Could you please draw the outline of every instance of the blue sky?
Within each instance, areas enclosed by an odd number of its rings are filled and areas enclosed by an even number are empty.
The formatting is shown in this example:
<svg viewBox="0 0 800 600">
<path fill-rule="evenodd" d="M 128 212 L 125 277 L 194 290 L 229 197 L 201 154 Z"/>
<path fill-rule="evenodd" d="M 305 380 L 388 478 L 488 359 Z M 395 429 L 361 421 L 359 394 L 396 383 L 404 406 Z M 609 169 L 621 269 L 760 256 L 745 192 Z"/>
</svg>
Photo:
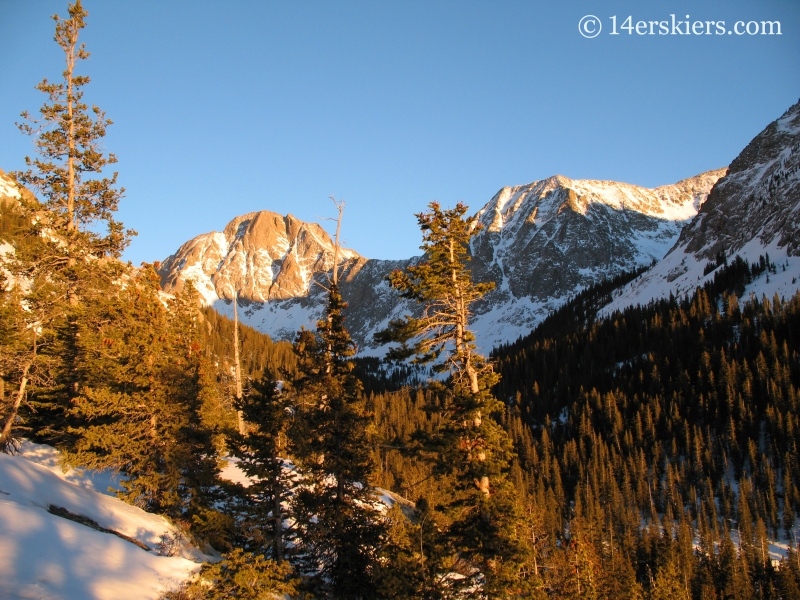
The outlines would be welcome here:
<svg viewBox="0 0 800 600">
<path fill-rule="evenodd" d="M 800 98 L 800 3 L 795 0 L 576 1 L 346 1 L 248 2 L 84 0 L 89 15 L 82 39 L 93 56 L 79 70 L 92 78 L 85 99 L 102 107 L 113 121 L 105 146 L 119 157 L 120 181 L 127 189 L 119 214 L 126 225 L 140 231 L 125 256 L 136 264 L 165 258 L 192 236 L 222 228 L 234 216 L 263 208 L 309 221 L 334 214 L 329 194 L 347 201 L 343 231 L 346 244 L 369 258 L 404 258 L 417 253 L 420 239 L 414 215 L 434 199 L 448 206 L 461 200 L 477 210 L 505 185 L 523 184 L 558 173 L 572 178 L 610 179 L 654 187 L 727 165 L 755 135 Z M 20 169 L 34 146 L 14 128 L 20 111 L 38 109 L 45 97 L 32 88 L 43 78 L 56 79 L 63 69 L 63 58 L 53 40 L 52 13 L 66 14 L 66 1 L 0 0 L 0 169 Z M 780 20 L 782 35 L 608 35 L 613 21 L 669 20 L 672 13 L 679 19 L 724 21 L 730 30 L 736 21 Z M 598 16 L 604 30 L 592 40 L 581 36 L 577 23 L 587 13 Z"/>
</svg>

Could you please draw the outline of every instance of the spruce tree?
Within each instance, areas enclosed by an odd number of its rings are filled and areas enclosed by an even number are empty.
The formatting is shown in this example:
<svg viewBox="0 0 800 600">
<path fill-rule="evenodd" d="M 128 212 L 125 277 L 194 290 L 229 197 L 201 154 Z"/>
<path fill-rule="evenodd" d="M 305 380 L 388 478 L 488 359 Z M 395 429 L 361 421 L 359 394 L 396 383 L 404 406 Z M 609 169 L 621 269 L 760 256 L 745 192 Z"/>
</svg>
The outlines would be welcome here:
<svg viewBox="0 0 800 600">
<path fill-rule="evenodd" d="M 423 515 L 419 515 L 416 524 L 404 512 L 399 504 L 394 504 L 387 513 L 385 522 L 387 526 L 386 535 L 382 541 L 380 559 L 377 563 L 376 576 L 377 587 L 373 597 L 390 600 L 407 600 L 421 598 L 427 599 L 440 597 L 430 593 L 432 586 L 426 586 L 429 569 L 424 560 L 426 557 Z"/>
<path fill-rule="evenodd" d="M 239 489 L 236 495 L 242 502 L 238 509 L 242 539 L 240 545 L 247 551 L 260 552 L 280 563 L 284 562 L 286 545 L 292 535 L 283 524 L 288 516 L 283 506 L 290 501 L 290 491 L 293 486 L 291 473 L 285 460 L 289 450 L 287 436 L 291 413 L 290 396 L 282 390 L 282 382 L 276 381 L 267 374 L 262 379 L 254 381 L 250 390 L 238 403 L 237 408 L 247 424 L 245 434 L 231 433 L 228 441 L 232 454 L 241 459 L 240 468 L 250 477 L 250 484 L 245 488 Z"/>
<path fill-rule="evenodd" d="M 365 410 L 361 385 L 354 375 L 352 357 L 355 353 L 355 346 L 344 324 L 343 310 L 346 306 L 334 281 L 329 291 L 325 317 L 318 322 L 316 331 L 301 330 L 295 343 L 299 374 L 296 384 L 296 416 L 292 433 L 296 456 L 302 468 L 306 484 L 297 492 L 292 509 L 298 526 L 298 551 L 307 571 L 312 573 L 316 589 L 333 597 L 348 599 L 371 598 L 375 596 L 375 564 L 384 527 L 372 483 L 374 469 L 368 428 L 370 419 Z"/>
<path fill-rule="evenodd" d="M 490 393 L 498 378 L 489 362 L 477 352 L 470 329 L 471 305 L 495 285 L 474 283 L 468 268 L 470 239 L 478 230 L 475 218 L 464 218 L 467 208 L 463 203 L 445 211 L 435 202 L 429 205 L 430 210 L 416 215 L 423 235 L 422 250 L 426 253 L 420 263 L 390 274 L 390 283 L 402 296 L 419 302 L 422 309 L 420 316 L 409 316 L 391 322 L 389 328 L 375 337 L 380 342 L 400 342 L 388 354 L 393 359 L 413 358 L 415 362 L 434 364 L 434 370 L 449 373 L 450 381 L 443 389 L 445 423 L 432 441 L 439 453 L 441 467 L 455 476 L 455 488 L 446 509 L 450 522 L 448 538 L 458 560 L 457 567 L 462 577 L 453 584 L 466 588 L 480 586 L 484 595 L 494 598 L 508 597 L 518 593 L 524 585 L 520 578 L 526 554 L 521 536 L 522 518 L 515 491 L 508 477 L 513 452 L 509 438 L 497 419 L 506 407 Z"/>
<path fill-rule="evenodd" d="M 13 248 L 13 252 L 0 252 L 0 451 L 7 452 L 16 450 L 20 435 L 31 434 L 29 423 L 30 391 L 49 384 L 52 380 L 55 358 L 47 352 L 48 345 L 52 344 L 56 333 L 54 325 L 61 311 L 61 304 L 52 282 L 43 277 L 27 278 L 25 264 L 18 256 L 30 251 L 30 247 L 42 243 L 39 237 L 30 238 L 25 235 L 30 224 L 18 205 L 3 202 L 0 206 L 3 222 L 1 244 L 8 244 Z M 28 192 L 26 201 L 32 199 Z"/>
<path fill-rule="evenodd" d="M 238 548 L 223 556 L 220 562 L 204 564 L 198 576 L 175 591 L 168 592 L 162 596 L 160 600 L 226 600 L 232 598 L 240 600 L 272 600 L 282 597 L 293 597 L 297 590 L 298 581 L 292 578 L 291 566 L 287 563 L 278 563 L 259 554 L 248 553 Z"/>
<path fill-rule="evenodd" d="M 125 247 L 132 232 L 124 230 L 122 225 L 113 218 L 124 189 L 116 189 L 117 172 L 109 178 L 87 177 L 92 174 L 100 174 L 106 166 L 117 162 L 115 155 L 103 153 L 102 141 L 111 122 L 97 106 L 89 107 L 83 100 L 83 87 L 90 82 L 89 77 L 75 73 L 78 62 L 90 58 L 84 44 L 78 44 L 79 35 L 88 14 L 78 0 L 68 6 L 69 19 L 52 16 L 56 23 L 55 40 L 64 52 L 66 62 L 62 82 L 52 83 L 45 79 L 35 87 L 47 95 L 49 100 L 39 109 L 40 117 L 35 119 L 26 111 L 20 115 L 27 121 L 17 125 L 24 134 L 36 136 L 35 144 L 41 158 L 26 157 L 27 171 L 14 173 L 18 181 L 31 187 L 43 197 L 50 233 L 57 234 L 62 242 L 62 266 L 67 268 L 66 277 L 79 275 L 70 271 L 89 254 L 118 256 Z M 105 223 L 107 230 L 103 236 L 93 227 L 99 222 Z"/>
<path fill-rule="evenodd" d="M 75 363 L 75 335 L 88 306 L 94 307 L 109 297 L 109 290 L 129 268 L 118 260 L 134 232 L 125 228 L 113 217 L 124 190 L 116 187 L 116 172 L 110 178 L 101 175 L 104 168 L 116 162 L 116 156 L 103 152 L 102 141 L 111 122 L 97 106 L 89 107 L 83 100 L 83 90 L 90 78 L 75 73 L 79 63 L 90 55 L 78 40 L 87 14 L 79 0 L 68 7 L 69 18 L 63 19 L 55 15 L 55 39 L 65 55 L 65 68 L 60 82 L 43 81 L 36 87 L 49 97 L 36 118 L 24 111 L 20 131 L 34 137 L 39 158 L 26 157 L 27 169 L 12 174 L 20 184 L 26 185 L 41 198 L 41 202 L 23 189 L 19 203 L 22 226 L 13 252 L 0 257 L 0 267 L 12 275 L 12 284 L 18 287 L 18 298 L 29 310 L 29 316 L 19 321 L 18 348 L 24 367 L 11 377 L 17 396 L 23 398 L 29 389 L 34 396 L 25 406 L 34 408 L 26 416 L 35 434 L 54 434 L 63 440 L 65 410 L 78 394 L 81 385 Z M 16 412 L 22 405 L 14 402 L 4 417 L 4 423 L 20 421 Z M 24 332 L 35 322 L 36 336 Z"/>
<path fill-rule="evenodd" d="M 665 563 L 657 570 L 654 578 L 651 582 L 650 594 L 649 595 L 650 600 L 690 600 L 691 596 L 685 585 L 682 575 L 678 555 L 671 554 L 666 557 Z"/>
<path fill-rule="evenodd" d="M 191 288 L 165 305 L 160 294 L 159 277 L 147 264 L 106 302 L 96 307 L 90 318 L 78 323 L 75 351 L 76 367 L 84 384 L 72 403 L 68 414 L 71 424 L 68 430 L 74 441 L 66 455 L 69 464 L 92 469 L 113 469 L 123 474 L 120 496 L 130 503 L 149 511 L 166 515 L 177 523 L 182 522 L 197 538 L 225 550 L 229 521 L 213 507 L 218 497 L 213 429 L 202 417 L 208 404 L 217 403 L 210 366 L 202 356 L 199 340 L 196 295 Z"/>
</svg>

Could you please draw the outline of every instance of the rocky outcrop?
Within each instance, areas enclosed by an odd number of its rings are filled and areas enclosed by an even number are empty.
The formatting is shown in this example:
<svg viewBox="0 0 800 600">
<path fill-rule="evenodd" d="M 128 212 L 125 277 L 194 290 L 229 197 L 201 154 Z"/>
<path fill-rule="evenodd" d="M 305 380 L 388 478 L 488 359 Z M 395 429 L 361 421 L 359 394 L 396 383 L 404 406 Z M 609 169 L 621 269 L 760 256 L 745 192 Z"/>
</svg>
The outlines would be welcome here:
<svg viewBox="0 0 800 600">
<path fill-rule="evenodd" d="M 325 230 L 317 224 L 300 221 L 291 215 L 284 216 L 268 211 L 260 211 L 236 217 L 224 229 L 222 233 L 216 232 L 201 235 L 182 245 L 176 253 L 165 260 L 160 269 L 163 290 L 169 293 L 181 290 L 187 280 L 192 279 L 208 303 L 219 299 L 231 300 L 235 289 L 244 303 L 260 303 L 308 296 L 314 276 L 327 273 L 333 267 L 334 245 Z M 342 263 L 349 264 L 364 260 L 354 251 L 342 249 Z"/>
<path fill-rule="evenodd" d="M 686 222 L 696 214 L 715 182 L 725 173 L 717 169 L 674 184 L 653 189 L 609 181 L 572 180 L 558 176 L 523 186 L 502 189 L 477 215 L 484 229 L 472 240 L 473 271 L 479 280 L 496 280 L 497 288 L 476 306 L 478 329 L 485 331 L 483 337 L 493 344 L 515 338 L 514 326 L 528 330 L 572 294 L 603 279 L 661 259 L 674 244 Z M 499 306 L 503 306 L 502 314 L 496 314 Z"/>
<path fill-rule="evenodd" d="M 691 291 L 715 275 L 710 262 L 722 253 L 727 257 L 740 256 L 751 263 L 767 256 L 777 265 L 775 272 L 754 282 L 746 292 L 771 297 L 775 294 L 788 298 L 800 287 L 800 102 L 792 107 L 755 137 L 731 164 L 724 177 L 717 182 L 697 215 L 683 229 L 676 244 L 658 265 L 617 292 L 617 297 L 605 310 L 610 311 L 632 304 L 643 304 L 660 297 L 679 296 Z"/>
<path fill-rule="evenodd" d="M 497 288 L 474 306 L 477 342 L 486 350 L 498 343 L 512 340 L 526 332 L 576 291 L 617 273 L 661 259 L 676 240 L 685 222 L 695 215 L 722 171 L 712 171 L 674 184 L 652 189 L 617 182 L 576 180 L 556 176 L 526 185 L 502 188 L 476 216 L 481 228 L 471 243 L 473 277 L 481 281 L 494 281 Z M 230 300 L 236 288 L 243 310 L 239 313 L 243 321 L 276 337 L 290 340 L 301 326 L 312 327 L 322 311 L 328 277 L 333 264 L 333 244 L 327 233 L 319 226 L 265 211 L 238 216 L 220 232 L 206 233 L 184 244 L 176 253 L 165 260 L 160 269 L 164 291 L 177 291 L 191 278 L 207 302 L 224 313 L 232 313 Z M 393 319 L 415 309 L 392 292 L 385 278 L 393 269 L 401 269 L 421 257 L 395 261 L 369 260 L 350 250 L 343 250 L 341 291 L 348 304 L 347 325 L 363 353 L 381 353 L 372 342 L 372 335 Z"/>
<path fill-rule="evenodd" d="M 739 251 L 750 241 L 757 238 L 765 247 L 777 240 L 777 247 L 784 248 L 789 256 L 800 256 L 800 102 L 758 134 L 731 164 L 725 176 L 714 189 L 699 214 L 682 233 L 677 246 L 702 258 L 711 258 L 721 251 L 731 254 Z"/>
</svg>

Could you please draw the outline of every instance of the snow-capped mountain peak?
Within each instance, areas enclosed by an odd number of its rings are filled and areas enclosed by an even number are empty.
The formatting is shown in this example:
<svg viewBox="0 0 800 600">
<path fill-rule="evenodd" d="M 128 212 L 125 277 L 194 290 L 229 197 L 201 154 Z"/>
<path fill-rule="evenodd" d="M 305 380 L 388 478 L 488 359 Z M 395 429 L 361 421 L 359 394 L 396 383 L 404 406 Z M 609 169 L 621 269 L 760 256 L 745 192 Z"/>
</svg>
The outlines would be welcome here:
<svg viewBox="0 0 800 600">
<path fill-rule="evenodd" d="M 308 295 L 314 275 L 328 272 L 333 267 L 334 245 L 326 231 L 319 224 L 303 222 L 292 215 L 283 216 L 269 211 L 259 211 L 236 217 L 220 232 L 203 234 L 184 244 L 176 253 L 165 261 L 161 268 L 163 289 L 167 292 L 179 291 L 190 278 L 208 304 L 220 299 L 231 299 L 235 289 L 241 299 L 249 302 L 263 303 L 273 300 L 281 300 Z M 341 249 L 341 262 L 346 263 L 358 260 L 360 256 L 352 250 Z"/>
<path fill-rule="evenodd" d="M 654 299 L 690 292 L 714 275 L 708 264 L 722 253 L 727 257 L 739 256 L 751 263 L 769 255 L 771 261 L 778 265 L 777 272 L 754 283 L 748 291 L 771 296 L 776 293 L 788 299 L 800 286 L 800 103 L 797 103 L 755 137 L 731 164 L 725 176 L 716 184 L 698 213 L 682 231 L 678 240 L 663 261 L 618 292 L 616 299 L 604 310 L 611 311 L 632 304 L 644 304 Z"/>
<path fill-rule="evenodd" d="M 662 258 L 674 243 L 687 219 L 692 218 L 723 170 L 718 170 L 655 189 L 610 181 L 572 180 L 560 174 L 522 186 L 504 187 L 475 215 L 482 227 L 471 243 L 473 275 L 480 281 L 495 281 L 496 289 L 474 306 L 478 341 L 487 351 L 492 345 L 512 340 L 528 330 L 573 293 L 604 278 Z M 243 321 L 276 337 L 290 339 L 301 326 L 312 327 L 321 314 L 324 303 L 324 288 L 313 284 L 314 279 L 324 280 L 333 265 L 333 244 L 323 227 L 265 211 L 235 217 L 222 231 L 199 236 L 185 244 L 161 266 L 163 288 L 170 293 L 192 278 L 206 301 L 225 313 L 233 312 L 228 302 L 235 288 L 246 309 L 240 314 Z M 395 261 L 367 260 L 351 250 L 343 250 L 342 293 L 349 304 L 348 327 L 364 353 L 381 353 L 372 343 L 372 335 L 391 319 L 416 309 L 400 300 L 384 280 L 388 273 L 417 259 Z"/>
</svg>

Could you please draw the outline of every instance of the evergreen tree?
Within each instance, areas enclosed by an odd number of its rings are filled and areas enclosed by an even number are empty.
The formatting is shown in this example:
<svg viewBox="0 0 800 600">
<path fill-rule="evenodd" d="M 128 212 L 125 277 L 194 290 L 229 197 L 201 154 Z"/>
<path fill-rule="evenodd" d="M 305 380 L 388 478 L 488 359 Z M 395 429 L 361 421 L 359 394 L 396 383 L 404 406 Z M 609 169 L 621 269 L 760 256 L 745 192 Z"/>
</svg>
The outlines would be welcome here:
<svg viewBox="0 0 800 600">
<path fill-rule="evenodd" d="M 754 596 L 745 563 L 738 555 L 729 533 L 727 531 L 720 541 L 720 548 L 718 558 L 718 579 L 717 586 L 721 593 L 721 597 L 727 600 L 751 600 Z"/>
<path fill-rule="evenodd" d="M 287 563 L 280 563 L 237 548 L 224 556 L 220 562 L 205 564 L 196 578 L 176 591 L 165 593 L 161 600 L 223 600 L 234 598 L 241 600 L 273 600 L 287 594 L 296 594 L 298 581 L 292 577 L 291 568 Z"/>
<path fill-rule="evenodd" d="M 324 318 L 318 322 L 316 331 L 301 330 L 295 344 L 300 374 L 296 383 L 296 416 L 292 435 L 295 445 L 295 455 L 301 465 L 306 484 L 297 492 L 293 505 L 293 512 L 298 528 L 298 551 L 308 572 L 314 573 L 315 588 L 336 598 L 351 599 L 375 597 L 375 565 L 384 528 L 381 516 L 376 507 L 377 498 L 372 487 L 373 465 L 368 428 L 370 417 L 366 414 L 360 382 L 354 377 L 351 357 L 355 354 L 355 347 L 345 326 L 342 311 L 346 306 L 334 282 L 329 292 Z"/>
<path fill-rule="evenodd" d="M 229 434 L 229 443 L 232 453 L 241 459 L 240 468 L 250 477 L 250 484 L 245 488 L 239 489 L 236 494 L 241 503 L 239 510 L 243 539 L 240 545 L 247 551 L 262 552 L 279 563 L 284 561 L 285 549 L 289 535 L 284 526 L 285 515 L 284 504 L 290 500 L 291 476 L 283 457 L 288 453 L 287 431 L 291 409 L 289 396 L 281 390 L 282 385 L 267 375 L 260 380 L 253 382 L 251 390 L 242 399 L 238 406 L 247 425 L 245 436 L 235 433 Z"/>
<path fill-rule="evenodd" d="M 130 234 L 113 217 L 124 190 L 115 188 L 117 173 L 108 178 L 87 178 L 86 174 L 101 173 L 106 166 L 117 162 L 116 156 L 102 152 L 102 140 L 111 122 L 97 106 L 92 106 L 91 111 L 83 100 L 83 87 L 90 82 L 89 77 L 76 74 L 77 62 L 89 58 L 90 54 L 78 40 L 87 12 L 78 0 L 68 6 L 69 19 L 52 16 L 56 23 L 55 40 L 64 52 L 66 63 L 62 82 L 52 83 L 45 79 L 35 87 L 48 96 L 49 101 L 39 109 L 40 118 L 34 118 L 26 111 L 21 115 L 27 122 L 18 125 L 23 133 L 37 136 L 35 144 L 42 158 L 33 159 L 26 157 L 28 170 L 14 174 L 20 183 L 30 186 L 44 197 L 44 208 L 48 214 L 47 226 L 51 233 L 57 234 L 63 243 L 62 267 L 66 268 L 65 277 L 74 278 L 78 275 L 68 271 L 89 254 L 118 256 L 127 244 Z M 104 222 L 108 230 L 103 236 L 91 228 L 98 222 Z"/>
<path fill-rule="evenodd" d="M 80 378 L 84 383 L 69 412 L 71 423 L 68 433 L 75 439 L 65 458 L 73 465 L 93 469 L 111 468 L 124 474 L 120 496 L 131 504 L 169 516 L 175 522 L 184 523 L 197 538 L 225 548 L 229 522 L 213 507 L 217 497 L 216 462 L 211 427 L 202 420 L 204 405 L 218 402 L 210 378 L 211 370 L 203 358 L 199 343 L 196 297 L 191 288 L 165 306 L 160 295 L 158 274 L 147 265 L 112 297 L 94 310 L 90 318 L 79 321 L 76 338 L 75 359 Z"/>
<path fill-rule="evenodd" d="M 800 560 L 797 553 L 791 545 L 786 557 L 782 562 L 777 574 L 778 583 L 777 586 L 779 588 L 782 599 L 796 598 L 800 598 Z"/>
<path fill-rule="evenodd" d="M 651 585 L 650 591 L 648 596 L 649 600 L 690 600 L 691 596 L 682 578 L 679 559 L 677 555 L 669 555 L 663 565 L 659 568 Z"/>
<path fill-rule="evenodd" d="M 422 520 L 426 515 L 416 514 L 418 523 L 414 523 L 403 511 L 399 503 L 395 503 L 387 513 L 385 520 L 386 532 L 381 545 L 380 556 L 376 566 L 376 584 L 375 597 L 393 600 L 407 600 L 419 598 L 436 598 L 426 584 L 427 575 L 425 561 L 425 546 Z"/>
<path fill-rule="evenodd" d="M 127 268 L 118 258 L 135 232 L 123 228 L 113 217 L 124 190 L 116 188 L 116 173 L 110 177 L 99 176 L 105 167 L 116 162 L 116 156 L 102 152 L 102 140 L 111 122 L 97 106 L 90 108 L 83 100 L 83 88 L 90 78 L 76 73 L 77 64 L 90 56 L 78 39 L 87 15 L 79 0 L 68 7 L 69 18 L 63 20 L 56 15 L 55 40 L 64 52 L 66 65 L 61 82 L 52 83 L 45 79 L 36 87 L 49 97 L 35 118 L 25 111 L 19 128 L 23 133 L 34 136 L 39 158 L 26 157 L 27 170 L 13 174 L 19 183 L 27 185 L 43 199 L 41 203 L 31 194 L 23 192 L 19 203 L 21 227 L 13 253 L 0 256 L 0 267 L 12 275 L 12 284 L 18 286 L 17 299 L 30 310 L 28 317 L 18 321 L 17 351 L 21 352 L 23 368 L 11 377 L 18 398 L 24 397 L 31 383 L 35 383 L 28 419 L 39 435 L 50 433 L 63 434 L 64 413 L 81 386 L 74 360 L 75 334 L 88 305 L 95 306 L 107 299 L 109 288 L 122 277 Z M 4 416 L 4 424 L 18 422 L 17 410 L 23 405 L 15 401 Z"/>
<path fill-rule="evenodd" d="M 24 416 L 29 390 L 49 385 L 54 369 L 54 359 L 40 349 L 50 344 L 55 336 L 53 324 L 59 312 L 58 304 L 52 301 L 52 288 L 44 277 L 31 280 L 26 289 L 17 284 L 19 272 L 12 273 L 12 282 L 1 272 L 5 269 L 8 273 L 13 262 L 0 260 L 0 452 L 9 452 L 17 448 L 19 434 L 31 432 Z"/>
<path fill-rule="evenodd" d="M 433 440 L 443 467 L 455 475 L 456 485 L 447 508 L 450 520 L 449 539 L 460 562 L 461 578 L 454 585 L 473 588 L 480 583 L 484 594 L 496 598 L 515 595 L 521 587 L 520 575 L 525 559 L 524 544 L 520 537 L 522 517 L 515 491 L 507 476 L 513 453 L 508 435 L 496 419 L 506 408 L 489 391 L 498 380 L 490 364 L 476 351 L 469 325 L 471 304 L 492 288 L 494 284 L 475 284 L 467 267 L 469 239 L 477 230 L 474 218 L 463 218 L 468 207 L 459 203 L 454 209 L 444 210 L 436 203 L 430 203 L 430 211 L 417 215 L 423 238 L 424 258 L 422 262 L 391 274 L 389 283 L 405 297 L 418 301 L 422 307 L 422 314 L 393 321 L 388 329 L 377 336 L 379 342 L 400 342 L 389 354 L 390 358 L 401 359 L 414 355 L 417 362 L 433 362 L 436 370 L 449 372 L 452 381 L 444 391 L 444 425 Z"/>
</svg>

